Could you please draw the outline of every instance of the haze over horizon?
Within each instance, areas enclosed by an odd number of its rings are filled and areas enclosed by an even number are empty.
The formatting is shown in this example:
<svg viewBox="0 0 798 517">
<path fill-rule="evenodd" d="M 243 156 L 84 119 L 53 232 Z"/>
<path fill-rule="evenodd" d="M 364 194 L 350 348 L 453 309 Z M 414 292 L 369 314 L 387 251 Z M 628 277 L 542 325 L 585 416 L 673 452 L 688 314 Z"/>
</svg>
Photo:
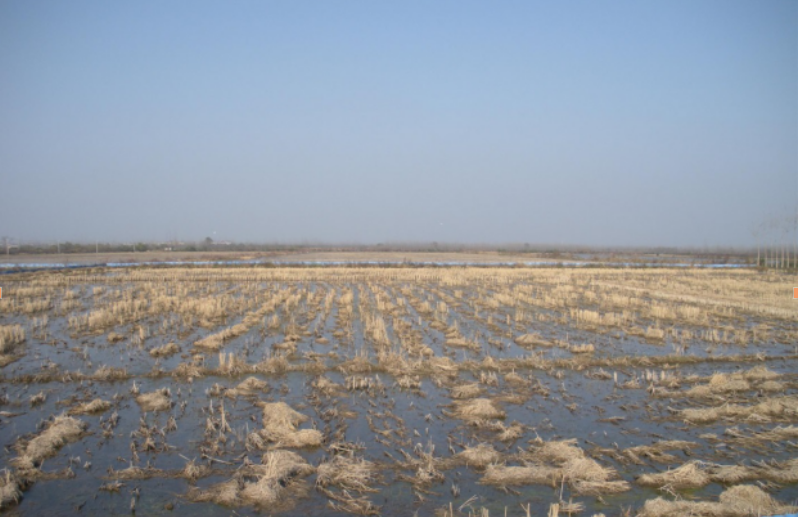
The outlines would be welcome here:
<svg viewBox="0 0 798 517">
<path fill-rule="evenodd" d="M 798 1 L 567 2 L 398 2 L 25 2 L 0 2 L 0 235 L 25 240 L 122 241 L 214 238 L 253 242 L 518 242 L 612 246 L 754 246 L 752 228 L 773 214 L 795 214 L 798 207 Z"/>
</svg>

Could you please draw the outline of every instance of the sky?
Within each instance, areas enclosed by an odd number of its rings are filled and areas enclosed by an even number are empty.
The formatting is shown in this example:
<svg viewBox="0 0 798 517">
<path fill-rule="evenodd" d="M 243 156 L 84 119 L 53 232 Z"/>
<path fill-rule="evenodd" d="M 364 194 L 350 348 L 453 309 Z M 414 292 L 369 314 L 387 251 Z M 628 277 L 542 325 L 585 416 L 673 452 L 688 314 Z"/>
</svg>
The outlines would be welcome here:
<svg viewBox="0 0 798 517">
<path fill-rule="evenodd" d="M 752 231 L 765 218 L 798 210 L 798 1 L 719 0 L 519 2 L 429 1 L 135 1 L 5 1 L 0 2 L 0 235 L 26 241 L 230 240 L 252 242 L 421 242 L 577 244 L 599 246 L 749 246 L 755 243 Z"/>
</svg>

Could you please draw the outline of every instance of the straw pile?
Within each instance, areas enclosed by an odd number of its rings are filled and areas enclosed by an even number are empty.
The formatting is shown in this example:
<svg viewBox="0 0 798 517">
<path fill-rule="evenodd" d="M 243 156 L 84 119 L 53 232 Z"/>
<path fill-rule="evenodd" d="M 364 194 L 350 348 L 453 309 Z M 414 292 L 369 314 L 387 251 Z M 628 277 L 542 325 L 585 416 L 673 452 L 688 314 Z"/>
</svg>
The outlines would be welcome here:
<svg viewBox="0 0 798 517">
<path fill-rule="evenodd" d="M 768 398 L 756 405 L 748 406 L 733 404 L 727 404 L 718 407 L 704 408 L 691 408 L 683 410 L 681 414 L 687 422 L 699 424 L 710 423 L 722 418 L 743 419 L 754 419 L 760 421 L 766 421 L 771 418 L 780 418 L 792 416 L 798 411 L 798 396 L 784 396 L 780 397 Z"/>
<path fill-rule="evenodd" d="M 681 517 L 689 515 L 712 517 L 743 517 L 784 514 L 796 511 L 796 507 L 783 505 L 757 487 L 750 485 L 739 485 L 728 489 L 719 495 L 719 502 L 695 502 L 682 500 L 674 501 L 669 501 L 660 497 L 646 502 L 638 517 Z"/>
<path fill-rule="evenodd" d="M 471 383 L 453 387 L 450 391 L 451 398 L 458 399 L 465 399 L 478 397 L 480 395 L 484 392 L 483 388 L 477 383 Z"/>
<path fill-rule="evenodd" d="M 106 381 L 123 380 L 129 377 L 126 369 L 106 366 L 102 366 L 95 371 L 91 376 L 92 379 L 100 381 Z"/>
<path fill-rule="evenodd" d="M 99 398 L 90 402 L 81 404 L 73 408 L 68 413 L 74 415 L 83 414 L 94 414 L 104 412 L 110 408 L 110 403 Z"/>
<path fill-rule="evenodd" d="M 307 492 L 307 485 L 301 480 L 313 473 L 315 469 L 296 453 L 282 450 L 274 450 L 264 454 L 260 465 L 250 465 L 240 468 L 237 477 L 204 489 L 192 488 L 186 497 L 195 502 L 209 502 L 229 506 L 252 505 L 262 507 L 269 506 L 270 511 L 275 510 L 275 506 L 290 505 L 294 499 Z"/>
<path fill-rule="evenodd" d="M 149 479 L 153 477 L 162 477 L 166 476 L 166 471 L 152 467 L 143 467 L 131 466 L 125 469 L 117 470 L 109 469 L 107 478 L 131 480 L 142 479 Z"/>
<path fill-rule="evenodd" d="M 527 464 L 523 466 L 489 466 L 480 483 L 504 486 L 532 484 L 541 484 L 555 486 L 566 481 L 575 493 L 581 495 L 603 495 L 628 491 L 631 487 L 626 481 L 613 479 L 619 476 L 614 469 L 604 467 L 585 455 L 583 450 L 577 446 L 575 440 L 561 440 L 563 441 L 541 442 L 540 446 L 521 453 L 520 458 Z"/>
<path fill-rule="evenodd" d="M 531 381 L 523 377 L 514 371 L 505 374 L 504 379 L 506 383 L 512 386 L 521 387 L 525 387 L 531 385 L 532 383 Z"/>
<path fill-rule="evenodd" d="M 517 337 L 513 340 L 516 344 L 523 347 L 530 348 L 535 346 L 544 347 L 552 347 L 553 343 L 542 338 L 539 334 L 535 333 L 529 333 Z"/>
<path fill-rule="evenodd" d="M 675 490 L 698 488 L 705 486 L 711 482 L 710 476 L 704 471 L 697 462 L 689 462 L 676 469 L 656 474 L 646 474 L 642 475 L 637 479 L 637 483 L 643 486 L 661 488 L 665 487 Z"/>
<path fill-rule="evenodd" d="M 453 413 L 455 417 L 463 420 L 470 421 L 493 419 L 497 418 L 502 419 L 506 416 L 506 413 L 495 405 L 490 399 L 479 398 L 461 401 L 455 401 Z"/>
<path fill-rule="evenodd" d="M 445 345 L 450 347 L 465 348 L 477 351 L 481 351 L 481 346 L 477 343 L 470 341 L 468 341 L 461 337 L 454 337 L 446 340 Z"/>
<path fill-rule="evenodd" d="M 161 357 L 165 357 L 173 355 L 180 352 L 180 348 L 174 343 L 169 343 L 167 344 L 153 349 L 149 352 L 151 356 L 156 358 Z"/>
<path fill-rule="evenodd" d="M 489 465 L 486 470 L 485 475 L 481 478 L 480 483 L 491 485 L 506 486 L 516 486 L 532 484 L 540 484 L 554 486 L 561 477 L 561 473 L 560 469 L 546 466 L 515 466 Z"/>
<path fill-rule="evenodd" d="M 495 450 L 491 444 L 481 443 L 473 447 L 468 447 L 455 455 L 454 460 L 458 463 L 464 464 L 470 467 L 484 468 L 491 464 L 498 463 L 501 459 L 501 454 Z"/>
<path fill-rule="evenodd" d="M 262 380 L 255 377 L 248 377 L 234 388 L 226 391 L 225 396 L 229 398 L 244 397 L 252 397 L 264 392 L 269 391 L 270 388 L 268 382 Z"/>
<path fill-rule="evenodd" d="M 743 373 L 744 378 L 750 381 L 764 381 L 773 380 L 781 376 L 777 373 L 770 370 L 764 365 L 758 365 Z"/>
<path fill-rule="evenodd" d="M 84 421 L 68 416 L 58 415 L 50 424 L 47 429 L 28 442 L 26 446 L 21 448 L 20 455 L 12 461 L 22 469 L 34 468 L 40 464 L 43 459 L 53 455 L 64 445 L 78 440 L 82 435 L 87 425 Z"/>
<path fill-rule="evenodd" d="M 202 377 L 206 372 L 205 368 L 204 368 L 199 365 L 194 363 L 190 363 L 182 362 L 176 366 L 172 373 L 173 377 L 189 379 L 196 377 Z"/>
<path fill-rule="evenodd" d="M 0 510 L 2 510 L 19 503 L 19 501 L 22 496 L 22 492 L 20 489 L 20 483 L 16 477 L 12 475 L 10 471 L 6 470 L 4 475 L 0 476 Z"/>
<path fill-rule="evenodd" d="M 678 440 L 662 440 L 649 445 L 643 445 L 631 447 L 623 450 L 623 456 L 634 463 L 639 464 L 645 464 L 641 457 L 644 457 L 660 463 L 675 463 L 679 460 L 675 455 L 664 452 L 670 450 L 680 450 L 687 452 L 693 448 L 698 447 L 698 443 Z"/>
<path fill-rule="evenodd" d="M 574 345 L 569 348 L 569 351 L 573 354 L 582 354 L 595 352 L 595 346 L 592 344 L 583 344 L 581 345 Z"/>
<path fill-rule="evenodd" d="M 761 470 L 750 467 L 741 465 L 734 465 L 732 466 L 716 466 L 708 468 L 707 471 L 711 478 L 712 482 L 730 485 L 761 478 Z"/>
<path fill-rule="evenodd" d="M 325 376 L 319 376 L 312 384 L 313 389 L 319 391 L 324 394 L 329 396 L 337 394 L 341 390 L 343 389 L 341 385 L 331 380 Z"/>
<path fill-rule="evenodd" d="M 798 482 L 798 458 L 794 458 L 782 463 L 775 463 L 770 466 L 764 467 L 762 473 L 765 478 L 771 481 L 782 484 L 790 484 Z"/>
<path fill-rule="evenodd" d="M 517 422 L 513 422 L 509 427 L 505 427 L 503 423 L 499 422 L 497 427 L 499 431 L 497 438 L 503 442 L 511 442 L 520 438 L 523 434 L 525 429 L 524 425 Z"/>
<path fill-rule="evenodd" d="M 273 403 L 262 403 L 262 409 L 263 415 L 262 420 L 264 428 L 257 432 L 261 438 L 269 442 L 274 442 L 280 446 L 294 448 L 319 446 L 322 442 L 322 433 L 314 429 L 297 429 L 298 425 L 308 420 L 308 417 L 294 410 L 284 402 L 277 402 Z"/>
<path fill-rule="evenodd" d="M 361 458 L 356 458 L 348 454 L 335 456 L 332 460 L 322 463 L 317 469 L 317 478 L 316 483 L 318 487 L 335 486 L 342 489 L 363 492 L 378 492 L 368 485 L 375 481 L 376 471 L 373 463 Z"/>
<path fill-rule="evenodd" d="M 209 466 L 205 465 L 197 465 L 195 461 L 193 460 L 188 460 L 185 466 L 176 476 L 193 481 L 210 474 L 211 470 Z"/>
<path fill-rule="evenodd" d="M 136 397 L 136 401 L 140 406 L 142 410 L 146 412 L 151 411 L 161 411 L 171 409 L 171 391 L 167 388 L 162 388 L 153 392 L 142 394 Z"/>
</svg>

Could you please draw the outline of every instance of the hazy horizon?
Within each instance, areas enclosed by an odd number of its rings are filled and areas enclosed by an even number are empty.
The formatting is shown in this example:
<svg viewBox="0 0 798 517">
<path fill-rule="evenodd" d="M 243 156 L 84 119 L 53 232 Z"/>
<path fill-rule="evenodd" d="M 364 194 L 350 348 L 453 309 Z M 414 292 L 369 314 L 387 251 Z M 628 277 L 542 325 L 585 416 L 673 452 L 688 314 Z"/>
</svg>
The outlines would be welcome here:
<svg viewBox="0 0 798 517">
<path fill-rule="evenodd" d="M 754 246 L 753 228 L 769 216 L 795 214 L 798 207 L 798 2 L 701 1 L 532 3 L 528 2 L 277 3 L 265 2 L 6 2 L 0 4 L 0 235 L 27 241 L 198 241 L 206 237 L 243 242 L 399 243 L 404 242 L 520 243 L 601 246 Z"/>
</svg>

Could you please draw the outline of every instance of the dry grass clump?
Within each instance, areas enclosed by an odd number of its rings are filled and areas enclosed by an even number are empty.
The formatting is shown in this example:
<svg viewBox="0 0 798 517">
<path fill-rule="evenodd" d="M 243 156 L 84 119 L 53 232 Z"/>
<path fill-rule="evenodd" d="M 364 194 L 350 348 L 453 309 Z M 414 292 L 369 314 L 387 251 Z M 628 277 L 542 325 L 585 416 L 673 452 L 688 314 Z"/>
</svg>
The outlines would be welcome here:
<svg viewBox="0 0 798 517">
<path fill-rule="evenodd" d="M 308 420 L 308 417 L 294 410 L 284 402 L 276 402 L 274 403 L 262 403 L 262 409 L 263 415 L 262 420 L 264 428 L 256 433 L 264 440 L 275 443 L 279 446 L 295 448 L 306 447 L 315 447 L 322 444 L 322 433 L 314 429 L 297 429 L 298 425 Z"/>
<path fill-rule="evenodd" d="M 544 339 L 537 333 L 528 333 L 515 338 L 514 341 L 517 345 L 527 348 L 536 347 L 534 346 L 543 347 L 550 347 L 554 346 L 552 342 Z"/>
<path fill-rule="evenodd" d="M 585 481 L 595 483 L 600 483 L 609 482 L 611 478 L 618 476 L 614 469 L 603 466 L 591 458 L 585 457 L 578 458 L 573 458 L 565 462 L 562 466 L 562 471 L 564 479 L 570 483 L 578 481 Z M 626 490 L 630 489 L 628 483 L 623 482 Z"/>
<path fill-rule="evenodd" d="M 752 389 L 751 382 L 760 382 L 757 388 L 767 391 L 779 391 L 783 389 L 783 384 L 775 381 L 780 375 L 760 365 L 753 368 L 745 372 L 727 373 L 715 373 L 709 378 L 709 382 L 705 385 L 698 385 L 680 394 L 682 395 L 695 398 L 710 397 L 727 393 L 745 391 Z"/>
<path fill-rule="evenodd" d="M 208 350 L 217 351 L 222 347 L 224 343 L 244 334 L 260 319 L 257 317 L 258 311 L 247 313 L 242 322 L 205 337 L 195 342 L 193 346 Z"/>
<path fill-rule="evenodd" d="M 724 434 L 729 437 L 728 443 L 739 444 L 748 447 L 757 447 L 766 442 L 775 442 L 798 439 L 798 427 L 791 425 L 789 426 L 777 426 L 771 429 L 760 431 L 747 435 L 734 428 L 727 429 Z"/>
<path fill-rule="evenodd" d="M 175 354 L 180 352 L 180 348 L 174 343 L 169 343 L 167 344 L 150 350 L 149 354 L 153 357 L 167 357 Z"/>
<path fill-rule="evenodd" d="M 198 364 L 182 362 L 176 366 L 172 373 L 173 376 L 177 378 L 190 379 L 196 377 L 202 377 L 206 372 L 206 370 Z"/>
<path fill-rule="evenodd" d="M 450 357 L 433 356 L 426 360 L 422 363 L 424 367 L 430 369 L 432 374 L 452 374 L 458 372 L 458 365 Z"/>
<path fill-rule="evenodd" d="M 530 380 L 525 378 L 514 371 L 512 371 L 504 375 L 504 379 L 507 384 L 518 387 L 524 387 L 529 386 L 533 383 Z"/>
<path fill-rule="evenodd" d="M 712 482 L 730 485 L 761 478 L 761 472 L 757 469 L 741 465 L 735 465 L 731 466 L 714 466 L 707 469 L 712 481 Z"/>
<path fill-rule="evenodd" d="M 554 486 L 561 477 L 561 471 L 557 468 L 539 465 L 519 466 L 488 465 L 485 474 L 479 482 L 483 484 L 502 486 L 518 486 L 532 484 L 540 484 Z"/>
<path fill-rule="evenodd" d="M 569 347 L 569 351 L 573 354 L 582 354 L 591 353 L 595 352 L 595 346 L 592 344 L 584 344 L 580 345 L 574 345 Z"/>
<path fill-rule="evenodd" d="M 774 463 L 761 469 L 762 477 L 780 484 L 790 484 L 798 482 L 798 458 L 794 458 L 782 463 Z"/>
<path fill-rule="evenodd" d="M 339 370 L 346 375 L 370 373 L 375 367 L 364 354 L 358 353 L 355 357 L 341 363 L 338 367 Z"/>
<path fill-rule="evenodd" d="M 287 353 L 292 354 L 296 352 L 299 344 L 295 341 L 290 340 L 279 343 L 272 344 L 272 349 L 276 351 L 286 352 Z"/>
<path fill-rule="evenodd" d="M 455 399 L 465 399 L 478 397 L 480 395 L 485 391 L 477 382 L 457 386 L 453 387 L 450 391 L 450 396 Z"/>
<path fill-rule="evenodd" d="M 585 457 L 583 450 L 577 446 L 577 439 L 569 439 L 567 440 L 561 440 L 545 442 L 538 446 L 532 448 L 526 453 L 525 457 L 535 461 L 545 461 L 549 462 L 562 463 Z"/>
<path fill-rule="evenodd" d="M 4 473 L 0 478 L 0 511 L 14 505 L 18 504 L 22 496 L 21 484 L 17 478 L 11 474 L 10 470 L 5 470 Z"/>
<path fill-rule="evenodd" d="M 379 390 L 384 388 L 378 376 L 373 377 L 369 376 L 356 375 L 352 375 L 345 378 L 345 386 L 348 391 L 367 391 L 375 389 Z"/>
<path fill-rule="evenodd" d="M 699 445 L 694 442 L 675 440 L 662 440 L 650 445 L 643 445 L 631 447 L 622 451 L 623 456 L 637 464 L 645 464 L 640 457 L 644 457 L 660 463 L 674 463 L 678 461 L 677 457 L 664 451 L 673 450 L 681 450 L 686 452 Z"/>
<path fill-rule="evenodd" d="M 716 373 L 711 376 L 708 384 L 713 392 L 722 393 L 737 391 L 746 391 L 752 388 L 747 380 L 746 380 L 739 374 Z"/>
<path fill-rule="evenodd" d="M 316 483 L 317 487 L 335 486 L 342 489 L 363 492 L 378 492 L 369 485 L 376 481 L 376 469 L 373 463 L 362 458 L 356 458 L 348 454 L 334 456 L 332 460 L 323 463 L 318 466 Z"/>
<path fill-rule="evenodd" d="M 785 384 L 781 382 L 773 380 L 762 381 L 758 386 L 757 384 L 756 388 L 764 391 L 779 392 L 784 391 L 786 388 Z"/>
<path fill-rule="evenodd" d="M 162 388 L 153 392 L 142 394 L 136 397 L 137 402 L 143 411 L 161 411 L 171 409 L 171 391 L 167 388 Z"/>
<path fill-rule="evenodd" d="M 488 465 L 498 463 L 501 459 L 501 455 L 491 444 L 481 443 L 473 447 L 466 447 L 466 449 L 456 454 L 454 458 L 456 462 L 465 464 L 467 466 L 481 468 L 487 467 Z"/>
<path fill-rule="evenodd" d="M 770 418 L 791 417 L 798 412 L 798 396 L 784 396 L 780 397 L 768 398 L 755 405 L 747 406 L 732 404 L 726 404 L 722 406 L 709 408 L 689 408 L 680 412 L 686 421 L 693 423 L 710 423 L 722 418 L 744 419 L 748 418 L 766 422 Z"/>
<path fill-rule="evenodd" d="M 695 386 L 684 392 L 680 392 L 672 393 L 668 392 L 667 395 L 681 395 L 692 398 L 706 398 L 715 397 L 716 395 L 712 388 L 707 385 L 698 385 L 700 386 Z"/>
<path fill-rule="evenodd" d="M 681 500 L 669 501 L 660 497 L 646 502 L 638 517 L 683 517 L 688 515 L 710 517 L 747 517 L 790 513 L 795 511 L 796 507 L 781 504 L 759 488 L 751 485 L 740 485 L 730 488 L 721 493 L 719 497 L 719 502 L 697 502 Z"/>
<path fill-rule="evenodd" d="M 301 480 L 313 473 L 315 469 L 296 453 L 282 450 L 277 450 L 264 453 L 261 465 L 249 465 L 239 469 L 237 476 L 230 480 L 202 489 L 194 488 L 190 490 L 187 496 L 190 500 L 197 502 L 211 502 L 228 506 L 238 506 L 251 505 L 259 507 L 267 507 L 271 511 L 291 505 L 295 499 L 307 492 L 307 485 Z"/>
<path fill-rule="evenodd" d="M 263 373 L 274 374 L 281 374 L 291 370 L 291 364 L 285 356 L 279 355 L 273 355 L 258 363 L 254 367 L 255 371 Z"/>
<path fill-rule="evenodd" d="M 269 391 L 270 387 L 268 382 L 262 380 L 255 377 L 248 377 L 234 388 L 226 391 L 224 395 L 230 398 L 235 398 L 239 396 L 244 397 L 251 397 L 264 392 Z"/>
<path fill-rule="evenodd" d="M 183 478 L 189 480 L 194 481 L 211 473 L 211 468 L 207 465 L 201 464 L 199 465 L 193 460 L 188 460 L 184 468 L 177 473 L 177 477 Z"/>
<path fill-rule="evenodd" d="M 649 326 L 646 330 L 644 336 L 646 340 L 653 341 L 660 341 L 664 340 L 665 334 L 665 330 L 661 328 L 655 326 L 653 327 Z"/>
<path fill-rule="evenodd" d="M 558 483 L 567 482 L 575 493 L 586 495 L 617 493 L 626 491 L 631 488 L 627 482 L 622 480 L 613 480 L 619 476 L 614 469 L 605 467 L 585 455 L 584 451 L 576 445 L 576 439 L 547 442 L 543 442 L 527 451 L 522 451 L 519 457 L 527 463 L 525 467 L 504 467 L 495 470 L 481 482 L 497 484 L 506 477 L 514 484 L 548 484 L 554 486 Z"/>
<path fill-rule="evenodd" d="M 34 395 L 33 395 L 29 398 L 29 402 L 31 406 L 36 406 L 42 404 L 46 401 L 47 396 L 45 392 L 44 391 L 40 391 L 40 392 Z"/>
<path fill-rule="evenodd" d="M 511 442 L 520 438 L 523 434 L 525 429 L 524 425 L 518 422 L 513 422 L 508 428 L 502 423 L 500 421 L 498 426 L 499 433 L 497 437 L 500 441 L 505 442 Z"/>
<path fill-rule="evenodd" d="M 109 402 L 103 400 L 98 398 L 86 403 L 80 404 L 69 411 L 69 414 L 77 415 L 80 414 L 94 414 L 103 412 L 109 409 L 111 405 Z"/>
<path fill-rule="evenodd" d="M 16 345 L 25 341 L 25 329 L 20 325 L 16 324 L 14 325 L 0 325 L 0 355 L 9 354 L 13 352 Z"/>
<path fill-rule="evenodd" d="M 323 463 L 317 468 L 316 486 L 317 490 L 330 498 L 330 505 L 334 510 L 365 515 L 380 515 L 380 508 L 363 496 L 359 497 L 353 496 L 350 491 L 362 494 L 366 492 L 378 492 L 369 485 L 376 481 L 377 471 L 373 463 L 362 458 L 355 458 L 350 450 L 343 454 L 337 455 L 331 460 Z M 337 491 L 330 490 L 336 486 Z"/>
<path fill-rule="evenodd" d="M 586 496 L 602 496 L 621 493 L 625 492 L 631 489 L 630 483 L 622 480 L 610 481 L 593 481 L 576 479 L 569 482 L 570 487 L 577 495 Z"/>
<path fill-rule="evenodd" d="M 403 375 L 397 379 L 396 383 L 400 388 L 404 389 L 417 390 L 421 388 L 421 380 L 419 376 Z"/>
<path fill-rule="evenodd" d="M 742 374 L 746 380 L 753 381 L 763 381 L 774 380 L 780 377 L 780 374 L 777 373 L 770 370 L 764 365 L 758 365 L 745 372 Z"/>
<path fill-rule="evenodd" d="M 108 382 L 106 381 L 124 380 L 130 377 L 129 376 L 125 368 L 119 368 L 107 366 L 102 366 L 97 369 L 91 377 L 94 380 L 103 381 Z"/>
<path fill-rule="evenodd" d="M 468 421 L 495 419 L 505 419 L 506 413 L 494 404 L 490 399 L 482 398 L 473 399 L 454 402 L 453 414 L 457 418 Z"/>
<path fill-rule="evenodd" d="M 150 466 L 144 467 L 131 466 L 127 468 L 119 470 L 114 470 L 110 467 L 106 478 L 131 480 L 148 479 L 155 477 L 164 477 L 167 475 L 165 471 Z"/>
<path fill-rule="evenodd" d="M 54 454 L 64 445 L 79 440 L 87 426 L 84 421 L 65 415 L 58 415 L 49 425 L 47 429 L 31 440 L 24 447 L 20 447 L 20 455 L 12 461 L 21 469 L 35 468 L 42 460 Z"/>
<path fill-rule="evenodd" d="M 638 477 L 637 483 L 643 486 L 647 486 L 659 488 L 665 487 L 674 490 L 697 488 L 705 486 L 711 482 L 711 478 L 700 466 L 697 462 L 689 462 L 675 469 L 660 473 L 654 474 L 645 474 Z"/>
<path fill-rule="evenodd" d="M 461 348 L 465 348 L 477 351 L 481 350 L 481 346 L 477 342 L 469 341 L 461 337 L 454 337 L 446 340 L 445 345 L 451 347 Z"/>
<path fill-rule="evenodd" d="M 334 395 L 343 389 L 341 385 L 333 381 L 325 376 L 319 376 L 312 384 L 313 389 L 321 392 L 326 395 Z"/>
</svg>

